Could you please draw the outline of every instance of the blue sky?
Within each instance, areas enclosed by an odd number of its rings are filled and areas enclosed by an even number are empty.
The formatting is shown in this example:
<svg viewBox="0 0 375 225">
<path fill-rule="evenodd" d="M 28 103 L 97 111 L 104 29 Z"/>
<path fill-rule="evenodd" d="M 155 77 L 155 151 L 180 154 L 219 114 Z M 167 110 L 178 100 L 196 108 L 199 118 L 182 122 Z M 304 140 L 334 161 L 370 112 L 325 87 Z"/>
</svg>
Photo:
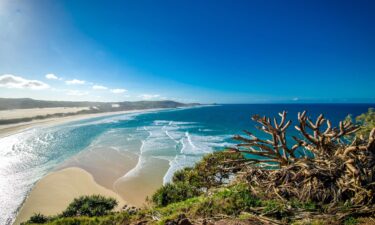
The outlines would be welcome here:
<svg viewBox="0 0 375 225">
<path fill-rule="evenodd" d="M 260 0 L 214 1 L 152 1 L 136 0 L 132 1 L 38 0 L 1 0 L 0 8 L 0 97 L 30 97 L 40 99 L 67 100 L 115 101 L 138 100 L 156 100 L 169 99 L 186 102 L 221 103 L 315 102 L 375 102 L 375 1 L 299 1 Z"/>
</svg>

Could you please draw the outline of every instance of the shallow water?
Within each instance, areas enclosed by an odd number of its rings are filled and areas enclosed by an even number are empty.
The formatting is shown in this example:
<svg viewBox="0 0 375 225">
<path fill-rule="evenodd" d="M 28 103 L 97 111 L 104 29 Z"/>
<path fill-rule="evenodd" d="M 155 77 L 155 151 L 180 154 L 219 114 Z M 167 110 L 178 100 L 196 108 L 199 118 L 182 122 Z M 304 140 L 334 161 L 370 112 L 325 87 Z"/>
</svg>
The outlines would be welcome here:
<svg viewBox="0 0 375 225">
<path fill-rule="evenodd" d="M 296 120 L 297 112 L 306 109 L 314 118 L 321 112 L 335 124 L 348 114 L 359 115 L 375 105 L 357 104 L 338 104 L 278 105 L 228 105 L 182 109 L 164 110 L 156 112 L 138 113 L 101 117 L 72 122 L 49 128 L 36 128 L 17 134 L 0 139 L 0 224 L 9 224 L 13 221 L 17 211 L 35 182 L 66 160 L 83 151 L 88 151 L 93 148 L 109 147 L 118 151 L 131 151 L 139 156 L 139 160 L 136 166 L 129 172 L 123 175 L 122 179 L 138 176 L 143 167 L 151 160 L 158 159 L 168 160 L 170 166 L 163 179 L 164 184 L 170 181 L 174 171 L 187 166 L 191 166 L 205 154 L 213 151 L 220 150 L 224 147 L 233 143 L 231 139 L 232 135 L 241 133 L 243 129 L 247 129 L 258 135 L 263 135 L 254 129 L 254 124 L 250 120 L 250 116 L 254 114 L 273 116 L 283 110 L 288 110 L 290 118 Z M 290 133 L 294 133 L 292 128 Z"/>
</svg>

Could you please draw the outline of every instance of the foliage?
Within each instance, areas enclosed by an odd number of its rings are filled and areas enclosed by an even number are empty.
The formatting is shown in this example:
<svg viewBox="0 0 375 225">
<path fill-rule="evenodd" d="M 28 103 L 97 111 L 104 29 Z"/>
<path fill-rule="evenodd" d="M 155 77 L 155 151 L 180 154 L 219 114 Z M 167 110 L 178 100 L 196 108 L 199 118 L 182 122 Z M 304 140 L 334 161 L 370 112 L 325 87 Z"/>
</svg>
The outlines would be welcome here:
<svg viewBox="0 0 375 225">
<path fill-rule="evenodd" d="M 152 201 L 158 206 L 165 206 L 171 203 L 182 201 L 192 197 L 198 196 L 205 192 L 211 188 L 220 186 L 228 182 L 230 177 L 240 170 L 238 169 L 233 169 L 233 166 L 244 160 L 243 156 L 240 154 L 231 154 L 227 152 L 215 152 L 207 155 L 192 168 L 187 168 L 177 171 L 172 178 L 172 183 L 167 184 L 157 190 L 152 197 Z"/>
<path fill-rule="evenodd" d="M 48 217 L 45 216 L 45 215 L 38 213 L 34 213 L 36 214 L 32 215 L 28 221 L 28 223 L 42 224 L 47 222 L 48 221 Z"/>
<path fill-rule="evenodd" d="M 262 202 L 262 203 L 264 207 L 264 210 L 263 210 L 266 215 L 272 215 L 277 218 L 280 219 L 281 219 L 290 215 L 290 213 L 288 209 L 286 204 L 277 200 L 269 200 Z"/>
<path fill-rule="evenodd" d="M 160 188 L 154 193 L 152 197 L 152 201 L 158 206 L 165 206 L 172 203 L 177 202 L 178 202 L 200 195 L 202 192 L 190 185 L 186 183 L 182 182 L 178 182 L 174 183 L 169 183 Z"/>
<path fill-rule="evenodd" d="M 291 148 L 287 143 L 287 127 L 292 123 L 286 119 L 286 113 L 282 112 L 280 122 L 266 117 L 253 116 L 254 120 L 262 125 L 259 129 L 270 135 L 270 139 L 260 139 L 248 132 L 249 139 L 238 135 L 234 138 L 242 142 L 230 151 L 248 153 L 265 157 L 262 159 L 248 158 L 256 166 L 247 167 L 246 179 L 254 189 L 265 190 L 274 197 L 285 200 L 295 198 L 301 201 L 311 201 L 336 204 L 347 201 L 355 205 L 370 204 L 374 202 L 375 187 L 373 174 L 375 170 L 375 133 L 373 132 L 368 141 L 348 143 L 342 140 L 360 129 L 350 122 L 340 122 L 338 127 L 332 127 L 331 122 L 320 115 L 314 123 L 304 112 L 298 114 L 298 125 L 294 127 L 300 132 L 300 137 L 294 137 L 296 143 Z M 296 153 L 297 149 L 301 152 L 306 151 L 310 152 L 299 157 Z M 273 163 L 273 169 L 266 168 L 264 163 Z"/>
<path fill-rule="evenodd" d="M 303 209 L 309 211 L 313 211 L 318 209 L 318 208 L 317 204 L 311 201 L 302 202 L 296 199 L 292 199 L 290 202 L 292 207 L 295 208 Z"/>
<path fill-rule="evenodd" d="M 220 151 L 222 152 L 217 152 L 204 156 L 203 159 L 196 164 L 193 170 L 196 174 L 192 180 L 187 179 L 186 181 L 190 183 L 196 187 L 201 188 L 207 190 L 211 188 L 218 187 L 229 182 L 231 176 L 232 176 L 242 169 L 237 166 L 240 165 L 245 161 L 245 159 L 242 154 L 229 154 L 231 153 Z"/>
<path fill-rule="evenodd" d="M 353 217 L 351 217 L 347 218 L 344 222 L 344 225 L 354 225 L 358 224 L 358 220 L 357 219 Z"/>
<path fill-rule="evenodd" d="M 345 120 L 348 121 L 355 123 L 354 122 L 360 125 L 360 129 L 356 134 L 357 137 L 363 139 L 368 139 L 369 137 L 369 135 L 372 129 L 375 128 L 375 109 L 373 108 L 369 108 L 367 112 L 360 115 L 355 118 L 355 121 L 353 120 L 352 115 L 348 115 Z"/>
<path fill-rule="evenodd" d="M 258 127 L 271 137 L 268 139 L 261 139 L 248 132 L 248 137 L 236 136 L 235 139 L 242 142 L 227 152 L 218 152 L 207 155 L 193 167 L 180 170 L 175 173 L 171 183 L 166 184 L 155 192 L 151 199 L 155 203 L 131 214 L 127 212 L 109 213 L 116 204 L 103 204 L 109 200 L 98 196 L 85 196 L 75 200 L 62 215 L 48 220 L 47 223 L 52 225 L 95 224 L 107 225 L 122 224 L 177 224 L 178 218 L 190 218 L 193 224 L 200 224 L 204 221 L 213 222 L 225 218 L 225 223 L 242 219 L 244 223 L 250 221 L 260 224 L 268 223 L 321 224 L 338 221 L 342 224 L 352 225 L 360 222 L 357 217 L 375 215 L 374 199 L 375 187 L 375 130 L 367 135 L 368 139 L 359 139 L 349 143 L 346 138 L 357 133 L 359 128 L 348 119 L 335 127 L 321 115 L 314 122 L 304 112 L 298 115 L 298 123 L 296 127 L 300 134 L 294 138 L 294 146 L 287 142 L 287 129 L 291 123 L 287 120 L 285 112 L 280 114 L 282 120 L 278 121 L 265 117 L 256 116 L 252 118 L 262 126 Z M 372 123 L 366 116 L 361 116 L 362 126 Z M 246 158 L 242 155 L 251 153 L 260 157 Z M 372 111 L 370 110 L 366 115 L 370 115 Z"/>
<path fill-rule="evenodd" d="M 214 193 L 203 201 L 197 207 L 196 214 L 207 217 L 208 216 L 212 216 L 217 214 L 234 215 L 239 215 L 241 212 L 248 211 L 253 207 L 260 206 L 262 202 L 250 192 L 246 184 L 238 184 L 227 188 L 223 188 Z"/>
<path fill-rule="evenodd" d="M 70 203 L 66 210 L 62 213 L 63 218 L 64 217 L 83 216 L 93 217 L 94 216 L 102 216 L 108 214 L 116 205 L 117 207 L 117 202 L 116 200 L 112 198 L 108 198 L 98 195 L 92 195 L 90 196 L 82 196 L 78 198 L 75 198 L 72 203 Z"/>
<path fill-rule="evenodd" d="M 237 165 L 246 160 L 244 158 L 241 154 L 230 154 L 230 153 L 221 151 L 209 154 L 203 157 L 204 158 L 195 164 L 194 168 L 187 168 L 177 171 L 174 175 L 172 179 L 174 183 L 180 182 L 184 182 L 198 189 L 207 190 L 214 187 L 218 187 L 228 182 L 230 177 L 239 171 Z"/>
</svg>

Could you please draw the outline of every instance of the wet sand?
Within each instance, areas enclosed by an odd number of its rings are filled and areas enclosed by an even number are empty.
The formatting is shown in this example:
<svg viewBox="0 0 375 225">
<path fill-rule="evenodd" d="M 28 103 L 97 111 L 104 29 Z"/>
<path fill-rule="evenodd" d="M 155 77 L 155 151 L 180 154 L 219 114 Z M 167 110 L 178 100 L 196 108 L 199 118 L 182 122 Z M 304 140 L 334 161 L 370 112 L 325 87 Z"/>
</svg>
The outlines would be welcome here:
<svg viewBox="0 0 375 225">
<path fill-rule="evenodd" d="M 169 167 L 169 162 L 163 159 L 151 158 L 143 165 L 137 169 L 138 173 L 133 173 L 139 159 L 138 155 L 132 152 L 124 150 L 120 151 L 116 149 L 108 147 L 98 147 L 86 150 L 66 161 L 38 182 L 33 188 L 18 213 L 15 224 L 18 224 L 26 220 L 35 213 L 41 213 L 47 215 L 54 215 L 62 212 L 74 198 L 84 195 L 97 194 L 114 197 L 120 202 L 119 207 L 123 207 L 126 204 L 140 207 L 146 204 L 146 197 L 151 196 L 156 189 L 162 186 L 163 178 Z M 91 115 L 83 115 L 60 118 L 55 118 L 21 124 L 16 124 L 9 126 L 0 126 L 0 137 L 20 132 L 25 129 L 37 126 L 52 126 L 71 121 L 102 116 L 129 113 L 160 110 L 161 109 L 151 109 L 149 110 L 139 110 L 97 114 Z M 130 171 L 133 176 L 125 175 Z"/>
<path fill-rule="evenodd" d="M 169 162 L 166 160 L 154 158 L 148 159 L 136 172 L 134 169 L 138 162 L 138 155 L 128 151 L 119 151 L 112 148 L 94 148 L 81 153 L 64 163 L 60 168 L 78 167 L 83 169 L 92 174 L 95 181 L 100 185 L 112 190 L 121 196 L 127 204 L 134 206 L 141 207 L 146 203 L 146 198 L 152 195 L 156 189 L 162 186 L 163 182 L 163 178 L 169 167 Z M 131 175 L 127 174 L 129 171 Z"/>
<path fill-rule="evenodd" d="M 60 169 L 72 167 L 78 167 L 83 169 L 93 175 L 95 182 L 109 189 L 113 190 L 113 186 L 114 182 L 136 166 L 139 157 L 135 154 L 127 151 L 119 151 L 115 149 L 111 148 L 102 148 L 93 148 L 83 152 L 66 161 L 56 169 Z"/>
<path fill-rule="evenodd" d="M 91 174 L 79 168 L 73 167 L 51 173 L 38 182 L 33 189 L 26 200 L 19 213 L 14 224 L 18 224 L 25 221 L 36 212 L 39 212 L 45 215 L 55 215 L 62 212 L 74 198 L 84 195 L 100 194 L 101 195 L 115 198 L 119 202 L 117 209 L 119 209 L 125 204 L 121 197 L 112 191 L 97 184 L 94 180 Z"/>
<path fill-rule="evenodd" d="M 139 158 L 136 154 L 126 151 L 119 151 L 115 149 L 102 147 L 100 148 L 93 148 L 83 152 L 66 161 L 53 172 L 41 179 L 33 188 L 17 216 L 15 225 L 27 219 L 32 215 L 37 212 L 47 215 L 54 215 L 63 211 L 74 198 L 82 195 L 97 194 L 114 197 L 120 202 L 119 207 L 126 205 L 124 204 L 140 207 L 146 204 L 146 198 L 151 195 L 158 188 L 162 186 L 163 178 L 169 167 L 169 162 L 163 159 L 151 158 L 135 173 L 133 173 Z M 133 171 L 131 176 L 126 175 L 129 171 Z"/>
<path fill-rule="evenodd" d="M 114 186 L 114 190 L 122 196 L 125 201 L 132 205 L 137 206 L 141 206 L 145 204 L 146 197 L 151 197 L 154 192 L 163 185 L 163 178 L 167 171 L 169 167 L 169 162 L 166 160 L 154 158 L 150 158 L 142 167 L 136 174 L 130 176 L 126 176 L 119 179 L 115 182 Z"/>
</svg>

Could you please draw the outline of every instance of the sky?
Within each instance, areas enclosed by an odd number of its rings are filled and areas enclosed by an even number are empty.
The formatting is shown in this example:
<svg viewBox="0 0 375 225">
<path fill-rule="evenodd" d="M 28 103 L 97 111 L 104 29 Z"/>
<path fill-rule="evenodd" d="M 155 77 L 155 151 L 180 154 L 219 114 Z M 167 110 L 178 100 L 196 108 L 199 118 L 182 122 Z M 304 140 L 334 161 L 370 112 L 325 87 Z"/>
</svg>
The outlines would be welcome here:
<svg viewBox="0 0 375 225">
<path fill-rule="evenodd" d="M 184 102 L 217 103 L 257 103 L 348 102 L 375 102 L 375 1 L 369 0 L 316 0 L 312 1 L 268 0 L 214 0 L 181 0 L 177 1 L 127 0 L 98 1 L 92 0 L 0 0 L 0 97 L 26 97 L 49 100 L 98 101 L 172 100 Z"/>
</svg>

